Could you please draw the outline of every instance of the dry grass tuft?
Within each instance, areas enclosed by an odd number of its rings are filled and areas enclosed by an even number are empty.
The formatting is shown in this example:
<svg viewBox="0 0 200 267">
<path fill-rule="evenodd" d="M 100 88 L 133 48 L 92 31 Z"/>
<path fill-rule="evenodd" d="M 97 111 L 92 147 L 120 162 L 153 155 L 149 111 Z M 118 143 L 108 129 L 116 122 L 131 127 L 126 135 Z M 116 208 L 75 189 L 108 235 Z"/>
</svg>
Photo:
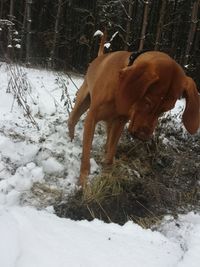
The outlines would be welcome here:
<svg viewBox="0 0 200 267">
<path fill-rule="evenodd" d="M 145 143 L 137 140 L 131 140 L 129 136 L 125 133 L 118 148 L 115 164 L 109 170 L 105 170 L 99 175 L 93 178 L 90 184 L 83 190 L 76 191 L 66 202 L 55 206 L 56 213 L 62 217 L 68 217 L 79 220 L 84 219 L 91 220 L 95 218 L 101 219 L 107 222 L 114 222 L 122 224 L 129 220 L 133 220 L 143 227 L 147 228 L 160 221 L 163 215 L 167 214 L 171 214 L 175 215 L 179 212 L 184 212 L 193 209 L 199 209 L 200 191 L 200 140 L 197 134 L 195 137 L 184 136 L 182 129 L 174 130 L 174 124 L 170 122 L 169 117 L 165 117 L 160 123 L 155 136 L 153 140 Z M 96 154 L 97 160 L 103 156 Z"/>
</svg>

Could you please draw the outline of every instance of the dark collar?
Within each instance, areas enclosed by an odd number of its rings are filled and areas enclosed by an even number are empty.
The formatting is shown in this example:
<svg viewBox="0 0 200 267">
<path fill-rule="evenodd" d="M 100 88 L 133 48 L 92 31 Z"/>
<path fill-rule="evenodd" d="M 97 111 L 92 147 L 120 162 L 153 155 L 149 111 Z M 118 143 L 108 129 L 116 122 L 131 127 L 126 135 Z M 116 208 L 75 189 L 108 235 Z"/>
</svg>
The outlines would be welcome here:
<svg viewBox="0 0 200 267">
<path fill-rule="evenodd" d="M 150 51 L 151 50 L 143 50 L 139 52 L 134 52 L 130 55 L 129 60 L 128 66 L 131 66 L 136 59 L 137 57 L 146 52 Z"/>
</svg>

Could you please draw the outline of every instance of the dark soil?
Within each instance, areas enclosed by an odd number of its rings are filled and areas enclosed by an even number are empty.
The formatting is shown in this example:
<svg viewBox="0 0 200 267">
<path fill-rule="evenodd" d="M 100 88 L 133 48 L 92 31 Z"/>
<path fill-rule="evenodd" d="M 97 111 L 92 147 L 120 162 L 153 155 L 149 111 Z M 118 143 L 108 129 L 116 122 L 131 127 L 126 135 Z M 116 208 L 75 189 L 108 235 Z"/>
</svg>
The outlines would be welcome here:
<svg viewBox="0 0 200 267">
<path fill-rule="evenodd" d="M 161 121 L 154 138 L 148 142 L 133 140 L 125 133 L 119 145 L 115 163 L 111 169 L 104 171 L 97 177 L 93 178 L 89 188 L 84 190 L 78 190 L 66 200 L 64 200 L 55 207 L 56 214 L 61 217 L 65 217 L 77 220 L 85 219 L 90 220 L 97 218 L 107 222 L 113 222 L 122 224 L 131 219 L 147 227 L 164 215 L 169 214 L 177 215 L 177 213 L 184 212 L 191 210 L 199 209 L 200 191 L 200 141 L 199 134 L 192 137 L 183 133 L 183 129 L 175 130 L 172 121 L 168 118 Z M 103 156 L 97 154 L 97 160 Z"/>
</svg>

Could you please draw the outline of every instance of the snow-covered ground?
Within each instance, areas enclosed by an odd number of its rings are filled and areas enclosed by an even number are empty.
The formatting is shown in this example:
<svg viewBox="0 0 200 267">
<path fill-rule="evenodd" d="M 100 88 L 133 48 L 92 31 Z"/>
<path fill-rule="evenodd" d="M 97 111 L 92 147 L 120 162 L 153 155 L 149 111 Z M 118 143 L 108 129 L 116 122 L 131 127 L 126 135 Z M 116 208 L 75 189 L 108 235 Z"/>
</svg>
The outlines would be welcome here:
<svg viewBox="0 0 200 267">
<path fill-rule="evenodd" d="M 200 214 L 191 213 L 179 216 L 176 220 L 170 217 L 166 217 L 161 224 L 152 230 L 143 229 L 135 223 L 127 222 L 123 227 L 113 223 L 107 224 L 99 220 L 89 221 L 74 221 L 57 217 L 54 213 L 52 205 L 56 198 L 61 199 L 65 197 L 76 187 L 79 170 L 81 150 L 82 128 L 82 121 L 77 126 L 75 141 L 71 142 L 68 137 L 66 124 L 68 113 L 61 99 L 65 81 L 71 99 L 73 100 L 77 89 L 66 75 L 49 71 L 34 69 L 20 69 L 20 74 L 28 82 L 29 86 L 24 96 L 35 122 L 39 126 L 39 131 L 23 113 L 23 109 L 17 105 L 17 101 L 9 91 L 8 84 L 12 73 L 16 71 L 16 67 L 10 67 L 3 63 L 0 66 L 0 163 L 0 267 L 50 267 L 81 266 L 85 267 L 102 266 L 114 267 L 118 266 L 151 267 L 177 267 L 200 266 Z M 92 158 L 92 172 L 98 171 L 98 166 Z M 82 77 L 72 77 L 76 84 L 80 86 Z M 173 115 L 182 107 L 183 103 L 179 100 Z M 103 142 L 96 136 L 95 143 L 96 147 Z M 181 123 L 177 119 L 177 124 Z"/>
</svg>

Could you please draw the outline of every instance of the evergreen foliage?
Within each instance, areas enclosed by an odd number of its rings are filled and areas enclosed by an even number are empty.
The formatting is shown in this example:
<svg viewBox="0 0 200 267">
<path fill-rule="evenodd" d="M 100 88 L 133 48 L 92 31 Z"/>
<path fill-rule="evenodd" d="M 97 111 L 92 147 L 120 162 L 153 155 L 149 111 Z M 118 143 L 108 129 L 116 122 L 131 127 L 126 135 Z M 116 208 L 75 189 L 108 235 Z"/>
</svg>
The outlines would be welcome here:
<svg viewBox="0 0 200 267">
<path fill-rule="evenodd" d="M 0 58 L 11 57 L 23 61 L 28 61 L 42 65 L 69 70 L 85 71 L 89 63 L 96 55 L 99 41 L 97 37 L 93 37 L 94 31 L 107 29 L 111 44 L 111 51 L 122 50 L 137 51 L 143 49 L 158 50 L 166 52 L 178 61 L 182 66 L 186 66 L 186 72 L 193 77 L 200 87 L 200 25 L 199 21 L 200 11 L 200 0 L 107 0 L 42 0 L 38 1 L 34 0 L 1 0 L 0 5 Z M 3 23 L 6 19 L 15 25 L 13 26 Z M 14 36 L 15 31 L 19 32 L 19 36 Z M 16 46 L 16 39 L 19 44 Z M 112 40 L 112 36 L 117 33 Z M 13 49 L 9 48 L 13 45 Z"/>
</svg>

